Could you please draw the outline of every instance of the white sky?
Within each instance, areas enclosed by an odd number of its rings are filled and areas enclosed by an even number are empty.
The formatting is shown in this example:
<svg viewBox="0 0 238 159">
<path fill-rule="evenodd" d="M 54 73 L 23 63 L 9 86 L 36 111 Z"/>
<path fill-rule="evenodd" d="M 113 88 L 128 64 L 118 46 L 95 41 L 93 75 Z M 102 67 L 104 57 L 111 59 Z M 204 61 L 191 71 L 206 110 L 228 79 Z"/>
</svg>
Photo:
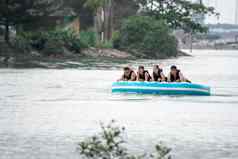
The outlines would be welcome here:
<svg viewBox="0 0 238 159">
<path fill-rule="evenodd" d="M 238 1 L 238 0 L 204 0 L 204 3 L 207 5 L 215 7 L 220 14 L 220 19 L 218 20 L 217 18 L 213 17 L 207 17 L 206 22 L 207 23 L 229 23 L 234 24 L 235 22 L 235 15 L 236 1 Z"/>
</svg>

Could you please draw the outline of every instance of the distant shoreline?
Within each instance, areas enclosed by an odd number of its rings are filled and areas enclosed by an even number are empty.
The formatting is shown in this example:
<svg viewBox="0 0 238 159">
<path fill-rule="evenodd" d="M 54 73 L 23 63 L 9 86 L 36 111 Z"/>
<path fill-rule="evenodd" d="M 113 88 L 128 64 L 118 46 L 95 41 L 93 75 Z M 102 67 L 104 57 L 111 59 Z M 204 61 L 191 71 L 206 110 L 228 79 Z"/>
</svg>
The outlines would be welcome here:
<svg viewBox="0 0 238 159">
<path fill-rule="evenodd" d="M 238 50 L 238 44 L 224 44 L 208 45 L 203 45 L 193 44 L 193 49 L 200 50 Z M 184 50 L 189 50 L 190 48 L 190 46 L 184 46 L 186 47 L 181 47 L 183 51 Z"/>
</svg>

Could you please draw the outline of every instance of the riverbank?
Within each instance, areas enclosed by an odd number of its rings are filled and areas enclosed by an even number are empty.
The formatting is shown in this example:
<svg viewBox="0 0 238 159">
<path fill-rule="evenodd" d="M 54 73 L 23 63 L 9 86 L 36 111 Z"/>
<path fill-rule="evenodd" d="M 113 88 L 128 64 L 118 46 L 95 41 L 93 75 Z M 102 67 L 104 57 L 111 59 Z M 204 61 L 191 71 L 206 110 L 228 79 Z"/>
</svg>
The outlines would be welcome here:
<svg viewBox="0 0 238 159">
<path fill-rule="evenodd" d="M 88 67 L 88 66 L 98 62 L 104 63 L 113 62 L 117 63 L 126 62 L 130 60 L 140 59 L 139 58 L 127 52 L 121 51 L 115 49 L 101 48 L 93 48 L 83 49 L 80 54 L 75 54 L 65 49 L 63 53 L 58 55 L 44 56 L 38 52 L 34 51 L 32 51 L 28 53 L 23 53 L 19 51 L 15 50 L 4 45 L 0 51 L 0 68 L 35 68 L 56 69 L 71 68 L 84 67 Z M 177 56 L 190 56 L 190 55 L 184 52 L 180 51 L 179 50 Z M 169 57 L 161 57 L 161 59 L 171 58 Z"/>
<path fill-rule="evenodd" d="M 43 56 L 37 52 L 33 52 L 25 54 L 23 53 L 11 53 L 7 55 L 1 55 L 0 58 L 0 68 L 37 68 L 54 69 L 73 68 L 82 67 L 86 66 L 95 62 L 95 63 L 100 61 L 105 63 L 113 61 L 117 62 L 122 60 L 124 61 L 128 60 L 135 59 L 135 57 L 127 53 L 112 49 L 101 49 L 89 48 L 91 49 L 87 49 L 83 50 L 80 54 L 73 54 L 69 52 L 58 55 L 44 56 Z"/>
</svg>

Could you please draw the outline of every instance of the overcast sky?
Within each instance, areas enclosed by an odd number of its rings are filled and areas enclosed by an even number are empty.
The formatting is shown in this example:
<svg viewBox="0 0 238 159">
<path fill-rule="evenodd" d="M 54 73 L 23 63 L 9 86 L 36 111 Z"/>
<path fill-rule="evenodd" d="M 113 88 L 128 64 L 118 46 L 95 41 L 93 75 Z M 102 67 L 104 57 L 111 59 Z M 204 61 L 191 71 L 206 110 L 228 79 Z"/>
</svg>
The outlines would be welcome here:
<svg viewBox="0 0 238 159">
<path fill-rule="evenodd" d="M 208 17 L 206 20 L 207 23 L 230 23 L 234 24 L 235 22 L 235 15 L 236 1 L 238 1 L 238 0 L 204 0 L 205 5 L 214 6 L 220 14 L 220 19 L 218 20 L 214 17 Z"/>
</svg>

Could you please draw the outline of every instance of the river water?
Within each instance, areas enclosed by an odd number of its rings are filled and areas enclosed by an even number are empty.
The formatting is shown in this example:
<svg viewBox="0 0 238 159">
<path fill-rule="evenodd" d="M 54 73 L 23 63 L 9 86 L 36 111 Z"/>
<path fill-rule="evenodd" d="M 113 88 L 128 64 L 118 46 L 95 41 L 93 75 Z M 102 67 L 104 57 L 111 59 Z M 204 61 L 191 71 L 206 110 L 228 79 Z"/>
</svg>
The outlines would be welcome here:
<svg viewBox="0 0 238 159">
<path fill-rule="evenodd" d="M 80 158 L 77 148 L 77 143 L 81 140 L 100 131 L 99 122 L 108 122 L 112 119 L 116 120 L 118 124 L 126 127 L 129 149 L 134 152 L 141 153 L 152 151 L 155 144 L 161 141 L 168 146 L 172 148 L 172 156 L 176 159 L 238 159 L 238 51 L 194 51 L 191 57 L 181 57 L 177 59 L 161 60 L 146 60 L 130 61 L 129 65 L 136 67 L 141 64 L 150 69 L 152 64 L 159 63 L 164 67 L 165 72 L 167 72 L 170 64 L 176 64 L 182 69 L 185 75 L 194 82 L 208 85 L 212 87 L 212 96 L 208 97 L 180 96 L 134 95 L 116 95 L 111 94 L 111 83 L 117 79 L 121 74 L 121 70 L 117 69 L 126 65 L 126 63 L 98 63 L 94 65 L 75 69 L 54 70 L 34 69 L 0 69 L 0 159 L 76 159 Z"/>
</svg>

